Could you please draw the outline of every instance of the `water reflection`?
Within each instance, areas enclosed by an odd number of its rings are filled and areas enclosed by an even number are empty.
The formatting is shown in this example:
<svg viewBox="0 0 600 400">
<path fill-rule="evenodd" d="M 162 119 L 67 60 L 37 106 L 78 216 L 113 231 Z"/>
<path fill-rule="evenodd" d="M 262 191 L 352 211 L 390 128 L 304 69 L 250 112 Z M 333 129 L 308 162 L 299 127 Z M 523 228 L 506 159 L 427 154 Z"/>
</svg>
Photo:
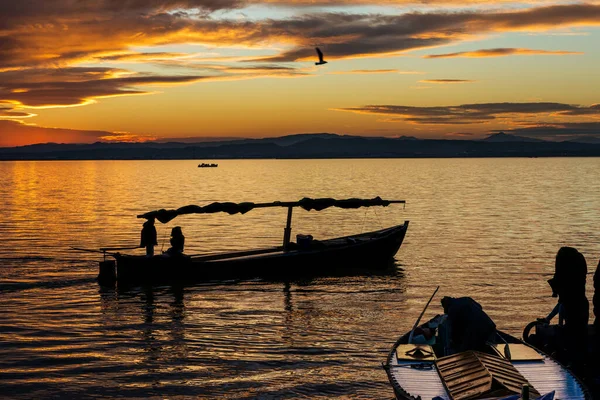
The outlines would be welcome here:
<svg viewBox="0 0 600 400">
<path fill-rule="evenodd" d="M 599 210 L 600 158 L 556 159 L 333 160 L 233 160 L 210 176 L 199 175 L 196 161 L 163 161 L 0 163 L 0 175 L 6 178 L 0 196 L 6 200 L 0 214 L 1 303 L 0 368 L 7 379 L 0 383 L 0 393 L 11 393 L 12 398 L 50 397 L 85 398 L 96 396 L 130 398 L 248 398 L 265 397 L 392 398 L 392 392 L 380 365 L 397 336 L 409 330 L 435 286 L 442 285 L 438 296 L 471 296 L 481 303 L 501 329 L 518 336 L 527 323 L 548 313 L 555 303 L 548 293 L 547 279 L 552 275 L 556 250 L 565 244 L 578 248 L 590 261 L 600 258 Z M 135 245 L 139 237 L 138 212 L 218 201 L 267 201 L 319 197 L 371 197 L 375 195 L 409 200 L 406 210 L 391 207 L 372 213 L 341 212 L 299 213 L 294 216 L 294 232 L 329 238 L 375 229 L 407 219 L 412 223 L 398 256 L 403 263 L 404 275 L 316 278 L 307 282 L 243 282 L 185 286 L 181 298 L 169 287 L 153 287 L 149 297 L 142 288 L 97 290 L 97 255 L 67 252 L 71 244 L 89 248 Z M 280 244 L 285 212 L 258 211 L 241 216 L 215 215 L 185 219 L 186 253 L 249 249 Z M 434 301 L 424 319 L 439 312 L 439 302 Z M 168 241 L 169 225 L 159 232 L 159 242 Z M 588 299 L 594 289 L 588 280 Z M 78 207 L 65 207 L 76 200 Z"/>
<path fill-rule="evenodd" d="M 262 395 L 274 398 L 305 396 L 315 398 L 333 396 L 385 386 L 381 379 L 374 379 L 381 358 L 374 352 L 370 368 L 364 365 L 368 342 L 375 338 L 369 328 L 374 324 L 364 322 L 373 318 L 372 311 L 358 316 L 352 311 L 357 303 L 364 303 L 364 311 L 379 295 L 398 297 L 388 286 L 398 287 L 398 276 L 362 276 L 316 279 L 286 282 L 270 282 L 258 281 L 187 286 L 153 286 L 124 289 L 102 288 L 99 292 L 103 317 L 104 330 L 119 332 L 120 340 L 115 341 L 111 353 L 119 359 L 119 364 L 132 364 L 132 370 L 118 379 L 130 387 L 129 395 L 182 395 L 216 397 L 226 396 L 233 399 L 253 398 Z M 355 368 L 366 368 L 369 372 L 360 379 L 356 379 Z M 380 287 L 379 292 L 373 290 L 373 285 Z"/>
</svg>

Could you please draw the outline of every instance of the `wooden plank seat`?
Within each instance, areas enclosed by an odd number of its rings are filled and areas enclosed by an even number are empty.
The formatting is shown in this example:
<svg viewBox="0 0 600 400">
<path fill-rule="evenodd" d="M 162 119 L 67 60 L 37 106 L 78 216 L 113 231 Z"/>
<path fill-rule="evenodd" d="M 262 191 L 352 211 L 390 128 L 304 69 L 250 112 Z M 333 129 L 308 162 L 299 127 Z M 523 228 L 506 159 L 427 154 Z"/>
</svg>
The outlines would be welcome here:
<svg viewBox="0 0 600 400">
<path fill-rule="evenodd" d="M 435 365 L 450 396 L 454 400 L 463 400 L 491 398 L 521 393 L 522 385 L 529 385 L 531 397 L 538 397 L 539 394 L 511 363 L 504 358 L 475 351 L 468 351 L 437 359 Z"/>
</svg>

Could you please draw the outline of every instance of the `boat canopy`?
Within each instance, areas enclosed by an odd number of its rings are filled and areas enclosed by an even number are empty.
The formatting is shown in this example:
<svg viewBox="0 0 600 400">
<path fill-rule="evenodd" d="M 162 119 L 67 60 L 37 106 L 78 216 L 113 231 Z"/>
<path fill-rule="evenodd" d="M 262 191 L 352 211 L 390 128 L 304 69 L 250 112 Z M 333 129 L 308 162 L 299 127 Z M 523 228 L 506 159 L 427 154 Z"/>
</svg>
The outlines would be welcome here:
<svg viewBox="0 0 600 400">
<path fill-rule="evenodd" d="M 277 207 L 284 207 L 289 208 L 296 207 L 300 207 L 308 211 L 313 210 L 319 211 L 331 207 L 335 207 L 349 209 L 354 209 L 362 207 L 381 206 L 385 207 L 393 203 L 398 203 L 405 204 L 405 200 L 385 200 L 378 197 L 371 199 L 364 199 L 354 198 L 339 200 L 331 198 L 304 198 L 295 202 L 277 202 L 263 203 L 243 202 L 239 203 L 227 202 L 214 202 L 205 206 L 189 205 L 173 210 L 162 209 L 148 212 L 137 216 L 139 218 L 144 218 L 149 219 L 154 218 L 163 223 L 167 223 L 180 215 L 210 213 L 225 212 L 231 215 L 239 213 L 244 214 L 249 211 L 256 208 Z"/>
</svg>

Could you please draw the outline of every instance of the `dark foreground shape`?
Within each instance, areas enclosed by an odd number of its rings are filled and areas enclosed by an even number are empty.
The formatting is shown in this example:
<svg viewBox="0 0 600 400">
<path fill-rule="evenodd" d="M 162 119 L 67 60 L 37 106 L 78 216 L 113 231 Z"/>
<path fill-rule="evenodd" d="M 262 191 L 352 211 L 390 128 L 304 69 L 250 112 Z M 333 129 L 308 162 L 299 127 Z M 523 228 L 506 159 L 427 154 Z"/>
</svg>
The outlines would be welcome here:
<svg viewBox="0 0 600 400">
<path fill-rule="evenodd" d="M 285 251 L 283 246 L 254 250 L 193 257 L 182 256 L 170 257 L 163 255 L 151 257 L 121 254 L 117 253 L 113 255 L 117 262 L 117 281 L 121 283 L 142 282 L 200 281 L 215 279 L 240 279 L 258 277 L 276 278 L 309 276 L 350 272 L 355 268 L 380 270 L 387 268 L 403 242 L 408 226 L 408 220 L 404 224 L 377 231 L 321 241 L 314 241 L 304 244 L 289 243 Z"/>
<path fill-rule="evenodd" d="M 432 345 L 408 345 L 409 332 L 399 338 L 389 353 L 384 366 L 397 399 L 413 400 L 422 399 L 462 399 L 501 399 L 511 395 L 519 395 L 524 384 L 529 386 L 530 400 L 554 391 L 556 399 L 593 399 L 584 385 L 573 373 L 550 356 L 510 335 L 499 331 L 496 337 L 497 343 L 491 343 L 481 351 L 473 351 L 446 354 L 448 350 L 440 327 Z M 445 316 L 437 316 L 421 327 L 428 327 L 440 324 Z M 505 348 L 508 344 L 510 360 L 506 356 Z M 416 346 L 421 347 L 415 351 Z"/>
<path fill-rule="evenodd" d="M 588 325 L 587 336 L 587 350 L 584 354 L 578 355 L 564 350 L 566 346 L 562 341 L 564 336 L 561 333 L 562 327 L 555 325 L 550 325 L 543 321 L 539 320 L 532 322 L 525 327 L 523 334 L 523 340 L 527 343 L 540 349 L 549 354 L 553 354 L 562 363 L 566 365 L 572 365 L 573 370 L 589 389 L 594 399 L 600 398 L 600 349 L 598 346 L 600 342 L 597 337 L 597 328 L 593 325 Z"/>
</svg>

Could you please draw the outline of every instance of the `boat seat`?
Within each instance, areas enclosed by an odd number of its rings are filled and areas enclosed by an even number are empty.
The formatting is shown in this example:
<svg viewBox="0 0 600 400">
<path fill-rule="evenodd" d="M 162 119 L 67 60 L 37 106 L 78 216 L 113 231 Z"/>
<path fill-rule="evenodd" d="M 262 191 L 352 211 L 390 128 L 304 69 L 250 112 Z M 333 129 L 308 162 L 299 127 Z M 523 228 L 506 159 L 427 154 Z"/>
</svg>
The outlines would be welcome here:
<svg viewBox="0 0 600 400">
<path fill-rule="evenodd" d="M 452 400 L 467 400 L 506 396 L 521 393 L 522 385 L 529 385 L 531 397 L 540 397 L 539 393 L 519 372 L 510 362 L 501 357 L 474 351 L 468 351 L 437 359 L 435 363 L 441 378 Z"/>
<path fill-rule="evenodd" d="M 396 350 L 396 355 L 398 360 L 425 361 L 434 361 L 436 357 L 434 352 L 432 346 L 428 345 L 416 344 L 399 344 Z"/>
<path fill-rule="evenodd" d="M 517 361 L 543 361 L 543 356 L 539 352 L 527 345 L 520 343 L 509 343 L 510 361 L 514 362 Z M 491 347 L 499 356 L 505 358 L 504 351 L 505 344 L 493 344 Z"/>
</svg>

